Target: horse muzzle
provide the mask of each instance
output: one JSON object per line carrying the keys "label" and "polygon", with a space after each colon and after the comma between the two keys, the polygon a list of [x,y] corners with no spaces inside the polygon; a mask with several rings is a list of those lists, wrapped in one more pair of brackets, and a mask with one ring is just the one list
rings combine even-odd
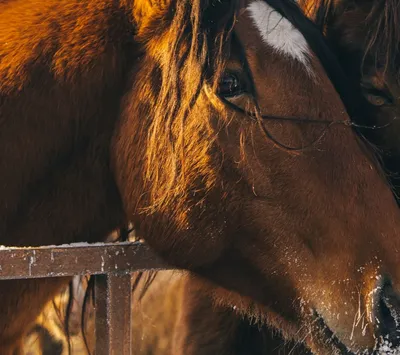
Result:
{"label": "horse muzzle", "polygon": [[[332,327],[330,325],[330,319],[322,316],[317,310],[313,310],[310,323],[314,334],[311,340],[310,346],[315,354],[335,354],[352,355],[361,354],[384,355],[400,355],[400,294],[394,287],[390,278],[386,277],[378,277],[375,284],[366,296],[364,306],[360,302],[360,307],[354,316],[354,320],[350,329],[352,334],[345,337],[342,335],[350,330],[347,326],[345,332],[336,325]],[[374,345],[366,346],[367,343]],[[365,313],[366,317],[362,317]]]}

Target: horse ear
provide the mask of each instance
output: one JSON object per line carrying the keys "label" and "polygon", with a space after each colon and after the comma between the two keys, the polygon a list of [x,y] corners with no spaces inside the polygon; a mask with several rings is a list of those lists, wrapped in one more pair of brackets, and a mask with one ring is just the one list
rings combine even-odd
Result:
{"label": "horse ear", "polygon": [[134,0],[133,9],[133,15],[137,28],[137,32],[139,36],[144,35],[149,32],[153,34],[164,29],[169,16],[168,16],[171,6],[172,0]]}

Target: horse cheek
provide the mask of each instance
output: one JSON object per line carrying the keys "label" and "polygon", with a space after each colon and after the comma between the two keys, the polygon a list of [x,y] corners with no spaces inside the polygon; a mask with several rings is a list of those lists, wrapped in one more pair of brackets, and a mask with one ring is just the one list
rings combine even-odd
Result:
{"label": "horse cheek", "polygon": [[[217,261],[223,254],[230,244],[229,235],[225,221],[226,221],[225,214],[216,207],[214,212],[209,211],[204,218],[205,213],[202,207],[196,207],[191,209],[189,214],[185,211],[179,210],[158,212],[152,215],[139,220],[140,227],[141,231],[145,237],[147,243],[169,263],[179,267],[191,269],[191,270],[209,265]],[[214,209],[211,205],[207,205],[207,209]]]}

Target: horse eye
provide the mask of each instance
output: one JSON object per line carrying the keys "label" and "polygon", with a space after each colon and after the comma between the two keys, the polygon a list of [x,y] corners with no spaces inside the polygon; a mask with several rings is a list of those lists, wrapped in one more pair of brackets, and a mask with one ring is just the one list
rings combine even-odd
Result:
{"label": "horse eye", "polygon": [[244,86],[239,78],[236,74],[232,73],[224,73],[218,85],[218,94],[223,97],[228,98],[234,97],[239,95],[243,93],[245,90]]}
{"label": "horse eye", "polygon": [[373,105],[379,107],[387,105],[392,105],[393,101],[390,97],[383,92],[374,88],[370,89],[364,88],[363,90],[365,98]]}
{"label": "horse eye", "polygon": [[384,96],[373,95],[371,94],[367,94],[366,97],[368,101],[372,104],[376,106],[380,106],[389,105],[392,103],[390,99]]}

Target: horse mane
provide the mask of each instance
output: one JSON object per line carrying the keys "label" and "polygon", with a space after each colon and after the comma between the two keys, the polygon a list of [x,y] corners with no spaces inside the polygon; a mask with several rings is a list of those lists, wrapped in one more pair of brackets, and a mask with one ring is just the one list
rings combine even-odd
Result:
{"label": "horse mane", "polygon": [[323,33],[327,24],[330,23],[331,16],[334,14],[335,9],[334,4],[335,4],[334,0],[299,0],[299,5],[303,11],[306,16],[314,21],[314,22]]}
{"label": "horse mane", "polygon": [[[367,60],[372,62],[373,65],[384,73],[389,73],[399,75],[398,64],[399,64],[400,22],[400,4],[395,0],[381,0],[360,2],[353,0],[300,0],[300,5],[308,17],[312,18],[319,27],[325,32],[329,31],[329,28],[335,27],[334,20],[339,19],[345,14],[360,12],[363,17],[357,17],[358,22],[355,26],[354,31],[361,31],[366,34],[363,39],[362,47],[363,51],[362,56],[362,66]],[[347,46],[360,48],[361,43],[346,43]]]}
{"label": "horse mane", "polygon": [[400,36],[400,4],[395,0],[373,1],[373,5],[366,19],[366,27],[368,30],[368,34],[366,42],[366,48],[364,58],[369,54],[374,60],[377,67],[383,70],[384,73],[392,73],[398,75],[399,52]]}
{"label": "horse mane", "polygon": [[[149,183],[150,192],[149,205],[150,210],[169,205],[172,200],[190,190],[194,174],[200,176],[209,175],[205,171],[204,157],[209,148],[210,142],[206,142],[187,138],[188,116],[194,105],[205,82],[211,78],[216,78],[223,68],[225,47],[230,30],[233,24],[238,1],[211,1],[205,0],[183,1],[173,1],[166,11],[173,12],[172,17],[165,13],[164,18],[169,18],[169,22],[163,21],[166,27],[161,30],[159,21],[153,21],[153,12],[146,22],[146,14],[142,13],[143,20],[139,21],[137,41],[146,47],[146,52],[151,57],[142,68],[146,80],[136,80],[139,87],[134,89],[135,93],[143,92],[143,96],[135,104],[140,117],[151,117],[148,123],[145,181]],[[184,151],[189,149],[198,153],[198,161],[191,163],[194,169],[187,169]],[[150,84],[147,78],[152,78]]]}

